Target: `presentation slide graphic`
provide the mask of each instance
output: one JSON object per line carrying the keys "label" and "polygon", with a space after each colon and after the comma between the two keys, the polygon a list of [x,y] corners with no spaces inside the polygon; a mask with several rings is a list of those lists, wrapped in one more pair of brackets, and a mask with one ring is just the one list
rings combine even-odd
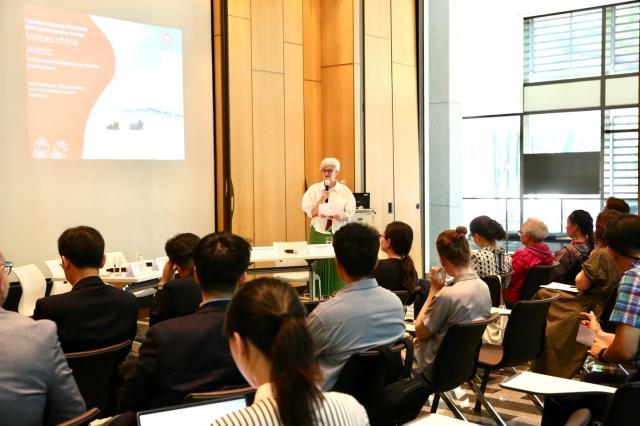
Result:
{"label": "presentation slide graphic", "polygon": [[24,11],[26,58],[29,156],[35,159],[184,160],[184,124],[182,46],[181,30],[25,4]]}

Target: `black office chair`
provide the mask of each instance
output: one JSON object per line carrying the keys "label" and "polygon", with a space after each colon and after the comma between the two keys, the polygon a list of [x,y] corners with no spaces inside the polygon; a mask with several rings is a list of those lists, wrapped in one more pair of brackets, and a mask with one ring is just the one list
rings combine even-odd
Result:
{"label": "black office chair", "polygon": [[555,265],[535,265],[529,269],[526,276],[523,284],[521,288],[521,295],[520,300],[531,300],[540,287],[541,285],[545,285],[549,283],[550,275]]}
{"label": "black office chair", "polygon": [[244,396],[246,401],[247,405],[251,405],[254,400],[256,389],[250,386],[243,386],[239,387],[234,387],[215,391],[207,392],[190,393],[185,398],[185,403],[213,400],[234,397]]}
{"label": "black office chair", "polygon": [[318,305],[321,301],[319,300],[316,300],[312,301],[307,301],[303,302],[304,305],[307,311],[307,315],[309,315]]}
{"label": "black office chair", "polygon": [[7,297],[3,305],[2,305],[4,309],[9,311],[18,312],[18,308],[23,291],[20,283],[11,283],[8,292]]}
{"label": "black office chair", "polygon": [[496,321],[500,317],[497,313],[491,315],[488,319],[462,324],[457,324],[450,327],[444,337],[436,355],[434,362],[432,376],[428,383],[431,391],[434,395],[433,402],[431,406],[431,413],[435,413],[441,397],[457,418],[466,421],[464,416],[446,392],[454,389],[466,382],[475,387],[473,380],[476,374],[478,355],[482,341],[482,336],[487,325]]}
{"label": "black office chair", "polygon": [[106,417],[117,413],[116,391],[118,367],[130,351],[132,343],[131,339],[123,342],[95,350],[69,353],[65,353],[68,365],[72,369],[73,375],[80,392],[88,406],[97,406]]}
{"label": "black office chair", "polygon": [[400,300],[403,306],[407,306],[413,302],[414,297],[415,293],[412,293],[406,290],[399,290],[397,291],[393,291],[393,292]]}
{"label": "black office chair", "polygon": [[430,289],[430,281],[426,279],[418,279],[413,301],[414,309],[414,319],[416,319],[418,315],[425,303],[429,293]]}
{"label": "black office chair", "polygon": [[94,407],[89,409],[85,412],[77,416],[63,422],[57,424],[56,426],[82,426],[89,425],[93,420],[97,419],[100,413],[100,409]]}
{"label": "black office chair", "polygon": [[502,291],[501,280],[499,276],[495,275],[490,275],[480,278],[486,283],[489,288],[490,293],[493,307],[498,307],[500,306]]}
{"label": "black office chair", "polygon": [[[367,412],[372,426],[389,424],[382,406],[382,396],[385,386],[400,378],[389,374],[386,360],[380,351],[374,348],[369,350],[351,355],[342,369],[332,391],[341,392],[351,395],[363,405]],[[403,362],[401,356],[401,352],[406,349],[405,362],[413,363],[413,345],[410,338],[405,338],[389,346],[392,354],[397,360],[399,366],[398,375],[402,370]]]}
{"label": "black office chair", "polygon": [[480,387],[474,390],[478,397],[474,408],[475,412],[480,412],[481,403],[487,408],[496,422],[500,425],[507,425],[495,410],[484,394],[491,372],[507,367],[514,367],[523,364],[540,356],[544,348],[545,333],[548,310],[552,302],[558,299],[558,295],[552,298],[541,300],[520,301],[514,305],[508,320],[502,345],[483,344],[480,350],[478,362],[478,367],[484,370]]}
{"label": "black office chair", "polygon": [[618,388],[613,397],[604,418],[603,426],[630,426],[638,424],[638,403],[640,400],[640,382],[631,382],[625,384]]}

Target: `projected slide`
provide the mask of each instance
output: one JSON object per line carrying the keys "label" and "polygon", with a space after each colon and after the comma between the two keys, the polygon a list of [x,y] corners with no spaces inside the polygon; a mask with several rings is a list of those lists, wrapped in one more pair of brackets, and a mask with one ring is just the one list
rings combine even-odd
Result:
{"label": "projected slide", "polygon": [[93,159],[172,160],[184,159],[184,130],[182,48],[181,31],[174,29],[30,5],[25,5],[25,29],[29,154],[33,159]]}

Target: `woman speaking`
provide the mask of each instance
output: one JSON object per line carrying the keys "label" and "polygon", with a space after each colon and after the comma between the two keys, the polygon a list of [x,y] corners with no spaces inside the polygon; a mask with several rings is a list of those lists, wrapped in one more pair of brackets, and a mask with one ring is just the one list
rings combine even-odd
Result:
{"label": "woman speaking", "polygon": [[[302,197],[302,208],[311,220],[311,226],[309,240],[310,244],[324,244],[332,241],[333,234],[341,227],[348,222],[356,207],[355,199],[350,189],[337,181],[336,177],[340,170],[340,163],[337,159],[329,157],[322,160],[320,164],[320,171],[323,177],[323,181],[311,185]],[[321,295],[330,295],[344,286],[344,282],[338,277],[333,260],[321,260],[316,262],[316,271],[321,280]]]}

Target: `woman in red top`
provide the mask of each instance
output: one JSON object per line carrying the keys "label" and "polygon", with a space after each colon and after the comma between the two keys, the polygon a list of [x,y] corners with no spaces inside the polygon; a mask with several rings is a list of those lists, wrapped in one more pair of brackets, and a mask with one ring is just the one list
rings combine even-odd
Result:
{"label": "woman in red top", "polygon": [[521,293],[521,289],[527,273],[530,268],[537,265],[551,265],[553,262],[553,255],[548,246],[542,242],[548,234],[548,228],[541,220],[534,218],[528,218],[521,227],[519,233],[521,242],[526,248],[518,250],[512,255],[512,273],[509,285],[504,292],[504,298],[508,305],[512,305],[520,300]]}

